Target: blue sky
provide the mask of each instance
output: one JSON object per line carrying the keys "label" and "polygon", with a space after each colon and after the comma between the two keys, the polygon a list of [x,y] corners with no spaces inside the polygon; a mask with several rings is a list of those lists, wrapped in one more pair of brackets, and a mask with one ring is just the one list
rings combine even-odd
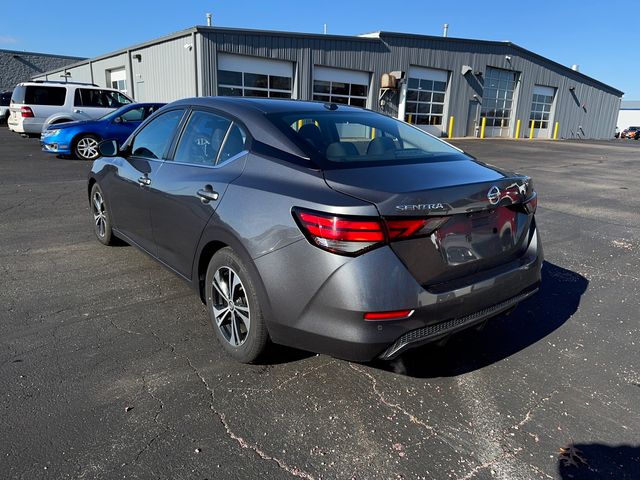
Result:
{"label": "blue sky", "polygon": [[205,24],[205,12],[213,12],[215,26],[298,31],[321,33],[325,22],[331,34],[354,34],[381,30],[440,35],[444,23],[450,23],[450,36],[496,40],[508,40],[565,65],[579,64],[582,72],[624,91],[626,99],[640,99],[640,63],[637,58],[637,45],[640,35],[637,11],[626,9],[624,2],[545,0],[522,2],[495,0],[490,2],[410,0],[395,1],[327,0],[310,1],[300,0],[267,1],[143,0],[116,1],[107,3],[72,0],[53,2],[37,1],[21,2],[0,0],[0,48],[86,56],[95,56],[199,24]]}

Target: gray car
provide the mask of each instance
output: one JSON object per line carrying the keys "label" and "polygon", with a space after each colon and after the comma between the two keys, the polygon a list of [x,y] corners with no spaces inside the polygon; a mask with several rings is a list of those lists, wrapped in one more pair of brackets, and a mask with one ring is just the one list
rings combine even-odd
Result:
{"label": "gray car", "polygon": [[543,255],[534,215],[538,201],[531,179],[480,163],[457,148],[410,125],[381,114],[350,106],[300,101],[219,97],[186,99],[169,104],[144,122],[122,146],[110,140],[99,145],[103,157],[95,161],[89,177],[88,192],[97,239],[107,245],[121,239],[143,250],[191,284],[206,304],[219,342],[230,355],[241,362],[254,362],[271,342],[358,361],[393,358],[406,349],[448,336],[509,310],[538,290]]}

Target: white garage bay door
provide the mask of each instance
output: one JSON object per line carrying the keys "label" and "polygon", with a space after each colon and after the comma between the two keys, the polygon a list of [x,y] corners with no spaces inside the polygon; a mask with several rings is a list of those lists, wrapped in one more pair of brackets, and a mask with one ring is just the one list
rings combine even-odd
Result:
{"label": "white garage bay door", "polygon": [[293,64],[289,62],[248,56],[218,53],[217,85],[218,95],[227,96],[248,96],[278,98],[292,98],[293,84]]}

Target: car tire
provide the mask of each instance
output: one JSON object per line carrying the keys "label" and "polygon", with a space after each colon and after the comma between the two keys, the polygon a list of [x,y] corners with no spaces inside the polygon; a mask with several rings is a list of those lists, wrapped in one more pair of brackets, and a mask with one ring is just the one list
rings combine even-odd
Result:
{"label": "car tire", "polygon": [[231,357],[242,363],[253,363],[264,353],[269,342],[269,337],[265,322],[256,287],[256,282],[242,260],[233,249],[226,247],[215,253],[209,263],[206,275],[205,292],[206,304],[218,342]]}
{"label": "car tire", "polygon": [[117,240],[112,231],[112,223],[103,192],[97,183],[94,183],[91,190],[90,197],[90,207],[92,215],[94,228],[94,232],[98,240],[103,244],[109,246],[116,244]]}
{"label": "car tire", "polygon": [[81,160],[87,160],[92,161],[99,157],[98,144],[100,140],[97,136],[89,134],[78,136],[74,141],[73,146],[73,152],[76,157]]}

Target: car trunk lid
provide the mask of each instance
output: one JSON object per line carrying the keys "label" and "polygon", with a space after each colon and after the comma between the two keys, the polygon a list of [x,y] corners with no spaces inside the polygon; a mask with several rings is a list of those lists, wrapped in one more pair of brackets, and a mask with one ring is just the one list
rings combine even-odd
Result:
{"label": "car trunk lid", "polygon": [[390,246],[422,285],[430,286],[471,275],[513,260],[522,254],[528,243],[527,238],[533,216],[523,208],[523,201],[532,195],[530,182],[527,177],[502,172],[495,168],[467,159],[454,161],[358,168],[325,170],[325,180],[332,189],[375,204],[382,217],[389,218],[425,217],[444,217],[448,220],[429,236],[393,242]]}

